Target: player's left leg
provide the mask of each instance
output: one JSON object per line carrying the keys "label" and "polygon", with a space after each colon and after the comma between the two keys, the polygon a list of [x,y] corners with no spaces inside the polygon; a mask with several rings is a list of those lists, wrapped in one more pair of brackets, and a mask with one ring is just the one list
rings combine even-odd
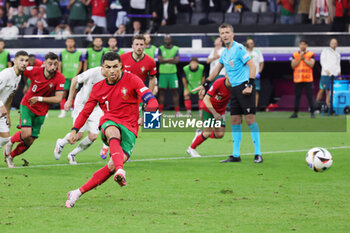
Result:
{"label": "player's left leg", "polygon": [[98,135],[96,132],[94,132],[88,131],[88,136],[87,136],[82,140],[79,143],[76,148],[75,148],[69,153],[67,157],[70,164],[72,165],[76,165],[77,163],[75,158],[77,154],[87,149],[96,139]]}
{"label": "player's left leg", "polygon": [[4,145],[8,143],[10,140],[9,128],[9,124],[6,116],[5,116],[1,118],[0,119],[0,148]]}

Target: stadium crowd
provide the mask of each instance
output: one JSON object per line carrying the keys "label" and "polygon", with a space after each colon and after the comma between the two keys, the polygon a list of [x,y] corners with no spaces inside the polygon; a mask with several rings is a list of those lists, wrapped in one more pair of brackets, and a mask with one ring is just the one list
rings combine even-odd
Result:
{"label": "stadium crowd", "polygon": [[329,24],[333,23],[345,30],[345,26],[349,23],[350,13],[349,9],[350,1],[346,0],[202,0],[85,0],[0,0],[0,35],[6,39],[15,39],[17,35],[42,35],[51,34],[66,37],[72,34],[109,34],[122,35],[126,33],[133,34],[139,34],[145,32],[157,32],[161,26],[191,23],[199,24],[222,23],[223,19],[229,19],[231,24],[249,23],[254,24],[259,19],[267,23],[290,24],[300,23],[305,24],[318,24],[322,23]]}

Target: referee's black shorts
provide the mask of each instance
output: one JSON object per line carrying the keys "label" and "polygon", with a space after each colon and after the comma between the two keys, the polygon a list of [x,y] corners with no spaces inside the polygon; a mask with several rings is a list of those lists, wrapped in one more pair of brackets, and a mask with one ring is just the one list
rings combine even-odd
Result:
{"label": "referee's black shorts", "polygon": [[230,100],[231,110],[231,115],[242,115],[255,114],[256,112],[255,100],[256,90],[255,83],[253,86],[253,90],[251,94],[249,95],[244,95],[243,96],[242,91],[247,87],[245,86],[247,82],[245,82],[240,85],[233,87],[231,87],[231,96]]}

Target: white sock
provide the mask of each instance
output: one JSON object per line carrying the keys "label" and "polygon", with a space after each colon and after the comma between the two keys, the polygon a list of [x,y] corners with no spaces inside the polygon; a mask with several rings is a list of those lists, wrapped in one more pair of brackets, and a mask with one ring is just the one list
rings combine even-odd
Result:
{"label": "white sock", "polygon": [[60,142],[61,146],[63,146],[64,147],[67,143],[68,145],[68,138],[70,137],[70,133],[66,134],[66,135]]}
{"label": "white sock", "polygon": [[78,145],[72,152],[69,152],[74,155],[75,155],[87,149],[93,142],[94,141],[91,141],[88,137],[87,135]]}
{"label": "white sock", "polygon": [[8,143],[9,142],[11,137],[6,138],[0,137],[0,148],[4,145]]}

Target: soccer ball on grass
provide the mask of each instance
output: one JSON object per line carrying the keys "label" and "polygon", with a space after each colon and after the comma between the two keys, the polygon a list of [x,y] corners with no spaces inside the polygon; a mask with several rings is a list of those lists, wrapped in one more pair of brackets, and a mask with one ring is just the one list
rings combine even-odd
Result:
{"label": "soccer ball on grass", "polygon": [[316,147],[311,149],[307,152],[306,158],[306,162],[310,169],[314,170],[316,172],[322,172],[328,169],[332,166],[333,161],[332,156],[329,151],[323,148],[320,147]]}

